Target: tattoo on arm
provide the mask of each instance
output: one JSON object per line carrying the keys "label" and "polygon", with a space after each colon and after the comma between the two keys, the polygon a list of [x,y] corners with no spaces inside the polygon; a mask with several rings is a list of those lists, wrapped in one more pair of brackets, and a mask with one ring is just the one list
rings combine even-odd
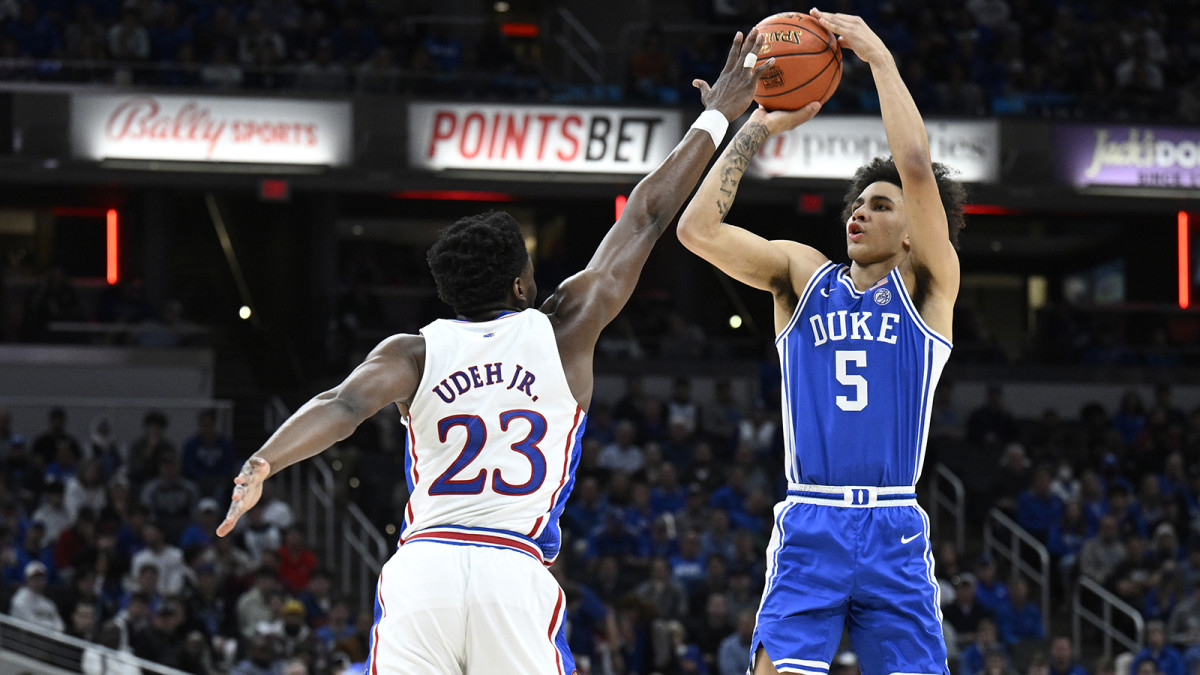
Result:
{"label": "tattoo on arm", "polygon": [[738,132],[729,147],[721,176],[720,195],[717,200],[720,218],[724,219],[731,207],[740,181],[753,157],[765,142],[769,134],[764,125],[757,123],[749,123]]}

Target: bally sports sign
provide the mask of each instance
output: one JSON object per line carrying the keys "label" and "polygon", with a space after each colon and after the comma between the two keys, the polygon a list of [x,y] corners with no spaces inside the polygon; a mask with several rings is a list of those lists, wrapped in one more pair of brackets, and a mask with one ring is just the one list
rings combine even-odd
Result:
{"label": "bally sports sign", "polygon": [[683,136],[681,113],[674,110],[648,109],[507,105],[468,105],[444,103],[410,103],[409,108],[409,152],[411,167],[430,170],[460,169],[617,174],[646,174],[660,164]]}
{"label": "bally sports sign", "polygon": [[71,97],[71,145],[76,156],[88,159],[124,159],[344,166],[351,162],[352,118],[350,103],[337,101],[312,101],[143,94],[100,95],[76,94]]}

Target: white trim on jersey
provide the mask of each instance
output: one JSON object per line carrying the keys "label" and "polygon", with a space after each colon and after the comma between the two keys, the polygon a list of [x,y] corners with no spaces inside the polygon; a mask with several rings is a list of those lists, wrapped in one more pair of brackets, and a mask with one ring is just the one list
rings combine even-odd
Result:
{"label": "white trim on jersey", "polygon": [[904,283],[903,276],[897,267],[889,273],[893,278],[897,288],[901,291],[900,295],[904,305],[918,327],[923,332],[929,337],[941,342],[946,346],[952,348],[952,342],[930,327],[924,320],[916,309],[911,297],[911,295]]}
{"label": "white trim on jersey", "polygon": [[827,261],[816,270],[810,277],[798,299],[796,307],[790,320],[776,337],[775,342],[777,347],[782,340],[794,326],[799,317],[802,312],[807,300],[815,289],[816,285],[820,280],[829,270],[837,267],[837,265],[831,261]]}
{"label": "white trim on jersey", "polygon": [[830,667],[829,663],[820,661],[786,658],[785,659],[773,660],[772,663],[778,668],[783,665],[797,666],[807,668],[814,668],[820,670],[828,671]]}

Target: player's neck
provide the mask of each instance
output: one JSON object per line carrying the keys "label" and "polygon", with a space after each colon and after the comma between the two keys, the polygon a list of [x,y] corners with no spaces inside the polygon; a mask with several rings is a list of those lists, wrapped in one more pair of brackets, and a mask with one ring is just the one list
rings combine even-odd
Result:
{"label": "player's neck", "polygon": [[898,266],[902,260],[895,257],[890,257],[883,260],[864,264],[857,261],[851,261],[849,276],[856,290],[863,292],[871,288]]}
{"label": "player's neck", "polygon": [[457,317],[458,319],[473,322],[482,322],[494,320],[507,313],[519,313],[522,309],[513,305],[503,303],[471,310],[464,313],[460,313]]}

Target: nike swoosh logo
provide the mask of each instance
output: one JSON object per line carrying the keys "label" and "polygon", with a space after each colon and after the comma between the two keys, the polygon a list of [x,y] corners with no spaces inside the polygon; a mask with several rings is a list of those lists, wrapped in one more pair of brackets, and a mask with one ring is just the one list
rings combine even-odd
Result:
{"label": "nike swoosh logo", "polygon": [[921,535],[919,533],[906,537],[902,537],[901,542],[903,544],[909,543]]}
{"label": "nike swoosh logo", "polygon": [[820,292],[822,296],[828,298],[829,296],[827,289],[822,288],[824,289],[820,289]]}

